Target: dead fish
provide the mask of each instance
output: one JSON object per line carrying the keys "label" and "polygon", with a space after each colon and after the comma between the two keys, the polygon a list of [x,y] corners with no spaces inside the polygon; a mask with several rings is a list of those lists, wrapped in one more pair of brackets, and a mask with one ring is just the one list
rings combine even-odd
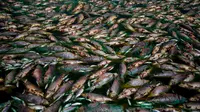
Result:
{"label": "dead fish", "polygon": [[37,59],[41,58],[40,54],[32,51],[30,51],[25,53],[22,55],[26,58],[31,59]]}
{"label": "dead fish", "polygon": [[200,108],[200,103],[198,102],[189,102],[184,104],[183,103],[183,107],[187,109],[195,110],[199,110]]}
{"label": "dead fish", "polygon": [[101,68],[102,67],[106,66],[113,61],[108,60],[105,60],[101,61],[101,62],[97,64],[97,67]]}
{"label": "dead fish", "polygon": [[182,110],[179,108],[168,107],[166,108],[159,108],[153,109],[153,111],[166,112],[180,112]]}
{"label": "dead fish", "polygon": [[79,57],[79,56],[74,54],[70,52],[57,52],[59,53],[55,53],[54,56],[59,57],[65,59],[78,59]]}
{"label": "dead fish", "polygon": [[59,61],[58,60],[58,58],[54,57],[45,57],[41,58],[36,60],[35,59],[36,63],[41,64],[43,65],[48,64],[55,62]]}
{"label": "dead fish", "polygon": [[200,94],[197,94],[193,96],[188,100],[193,101],[200,101]]}
{"label": "dead fish", "polygon": [[25,41],[14,41],[16,42],[12,43],[13,46],[20,47],[28,46],[30,43]]}
{"label": "dead fish", "polygon": [[138,87],[142,86],[150,81],[148,80],[137,78],[134,79],[132,79],[126,83],[125,83],[123,87],[126,88]]}
{"label": "dead fish", "polygon": [[152,68],[150,68],[144,71],[140,74],[139,73],[140,78],[144,78],[150,76],[150,74],[152,70]]}
{"label": "dead fish", "polygon": [[183,64],[171,63],[172,64],[176,66],[176,67],[184,70],[185,71],[196,71],[193,67]]}
{"label": "dead fish", "polygon": [[150,112],[150,110],[142,108],[128,108],[127,107],[126,112]]}
{"label": "dead fish", "polygon": [[28,32],[23,32],[25,33],[22,33],[17,36],[16,36],[14,40],[19,40],[25,37],[26,36],[28,36]]}
{"label": "dead fish", "polygon": [[62,102],[61,100],[58,101],[52,104],[43,111],[45,112],[58,112],[60,106]]}
{"label": "dead fish", "polygon": [[176,75],[175,72],[171,71],[166,71],[164,70],[160,73],[156,73],[152,76],[154,77],[165,78],[169,77],[168,78],[172,77]]}
{"label": "dead fish", "polygon": [[103,68],[93,74],[89,76],[89,79],[92,79],[101,75],[107,72],[108,71],[112,70],[113,68],[113,66],[108,66],[110,67]]}
{"label": "dead fish", "polygon": [[132,32],[136,32],[136,31],[131,25],[127,23],[125,23],[121,24],[125,27],[124,28]]}
{"label": "dead fish", "polygon": [[119,65],[119,74],[120,78],[124,83],[124,80],[127,70],[126,64],[123,62]]}
{"label": "dead fish", "polygon": [[135,88],[126,88],[128,89],[123,89],[123,91],[118,95],[118,99],[129,98],[131,97],[129,96],[133,94],[138,90]]}
{"label": "dead fish", "polygon": [[179,104],[183,103],[187,101],[185,97],[175,94],[167,93],[169,94],[165,94],[158,96],[155,97],[150,100],[149,101],[149,102],[156,103],[160,103],[175,104]]}
{"label": "dead fish", "polygon": [[66,50],[66,48],[62,46],[59,46],[54,44],[50,44],[49,47],[47,44],[47,49],[51,51],[57,52],[61,52]]}
{"label": "dead fish", "polygon": [[128,66],[128,69],[131,69],[136,68],[142,65],[147,61],[145,60],[138,60],[140,61],[136,61],[132,63],[132,64]]}
{"label": "dead fish", "polygon": [[166,53],[159,53],[161,52],[157,53],[150,57],[149,60],[155,61],[161,58],[163,58],[167,56]]}
{"label": "dead fish", "polygon": [[116,77],[114,81],[113,82],[112,86],[110,88],[108,93],[109,97],[113,98],[117,96],[119,94],[120,90],[121,86],[120,88],[121,84],[121,81],[119,77],[120,76]]}
{"label": "dead fish", "polygon": [[184,62],[188,64],[193,67],[195,67],[195,65],[193,61],[190,61],[192,60],[183,55],[178,55],[177,57]]}
{"label": "dead fish", "polygon": [[9,84],[13,82],[15,78],[16,73],[17,75],[17,70],[13,70],[8,74],[6,75],[5,80],[5,85]]}
{"label": "dead fish", "polygon": [[148,68],[150,66],[148,65],[143,65],[141,66],[140,66],[136,68],[132,69],[128,71],[127,70],[127,74],[131,76],[135,76],[135,74],[138,74],[142,72]]}
{"label": "dead fish", "polygon": [[9,54],[11,55],[7,54],[9,55],[5,55],[1,58],[4,60],[10,60],[15,58],[20,57],[20,54]]}
{"label": "dead fish", "polygon": [[134,98],[135,100],[140,99],[144,97],[149,94],[152,89],[157,85],[154,84],[146,84],[144,85],[137,90],[134,96]]}
{"label": "dead fish", "polygon": [[172,61],[171,59],[167,58],[161,58],[155,61],[159,64],[162,64]]}
{"label": "dead fish", "polygon": [[47,70],[44,75],[44,84],[47,84],[53,77],[55,73],[55,71],[56,67],[55,69],[56,65],[49,65],[48,69]]}
{"label": "dead fish", "polygon": [[37,82],[38,86],[42,86],[43,84],[43,68],[39,65],[38,64],[33,72],[32,76],[36,79],[36,84]]}
{"label": "dead fish", "polygon": [[185,82],[187,83],[183,83],[179,84],[179,86],[184,88],[198,90],[196,91],[200,91],[200,82]]}
{"label": "dead fish", "polygon": [[77,19],[77,23],[81,23],[84,19],[84,17],[85,19],[84,14],[79,14]]}
{"label": "dead fish", "polygon": [[83,65],[79,64],[81,65],[74,64],[72,65],[64,65],[60,67],[60,70],[62,70],[68,73],[68,72],[77,73],[84,73],[85,74],[92,71],[94,68],[90,67],[92,66],[87,65]]}
{"label": "dead fish", "polygon": [[36,111],[32,109],[27,106],[26,106],[22,104],[18,103],[19,104],[15,104],[14,107],[16,107],[16,110],[14,111],[23,112],[34,112]]}
{"label": "dead fish", "polygon": [[58,63],[60,64],[67,65],[80,64],[85,63],[83,61],[75,60],[64,60]]}
{"label": "dead fish", "polygon": [[175,46],[177,41],[178,40],[172,39],[168,41],[164,43],[163,43],[161,47],[163,47],[161,49],[161,53],[165,53],[169,48]]}
{"label": "dead fish", "polygon": [[71,90],[72,92],[73,93],[82,88],[87,80],[88,79],[88,75],[84,75],[86,76],[83,76],[76,81],[73,85]]}
{"label": "dead fish", "polygon": [[182,74],[178,74],[174,76],[173,76],[171,80],[170,81],[169,85],[175,85],[179,83],[184,80],[187,76],[188,75]]}
{"label": "dead fish", "polygon": [[97,102],[95,103],[91,103],[87,105],[83,106],[82,106],[76,111],[79,112],[90,112],[88,111],[93,112],[95,111],[100,112],[123,112],[124,111],[123,107],[118,105],[112,104],[106,104]]}
{"label": "dead fish", "polygon": [[21,79],[25,77],[27,75],[28,75],[29,72],[33,69],[35,65],[33,65],[33,64],[25,68],[20,72],[16,75],[14,82],[16,82]]}
{"label": "dead fish", "polygon": [[28,105],[28,107],[36,111],[44,111],[45,107],[46,106],[40,105]]}
{"label": "dead fish", "polygon": [[24,82],[23,80],[24,84],[25,88],[26,87],[27,92],[29,92],[36,95],[43,97],[44,95],[43,91],[38,87],[30,82],[26,80]]}
{"label": "dead fish", "polygon": [[14,49],[10,49],[7,53],[12,54],[19,54],[24,53],[29,51],[31,49],[25,48],[12,48]]}
{"label": "dead fish", "polygon": [[166,64],[162,64],[160,67],[161,69],[174,71],[177,72],[184,72],[184,70],[179,69],[173,66],[174,65]]}
{"label": "dead fish", "polygon": [[166,85],[161,85],[156,87],[151,91],[151,94],[150,92],[149,97],[153,97],[158,96],[162,94],[165,94],[168,90],[169,92],[170,87]]}
{"label": "dead fish", "polygon": [[125,63],[129,63],[134,62],[139,60],[139,58],[135,57],[126,57],[124,60]]}
{"label": "dead fish", "polygon": [[62,84],[55,94],[53,95],[53,99],[56,100],[58,98],[62,98],[60,97],[64,96],[65,92],[67,92],[71,87],[73,83],[73,82],[74,81],[71,80],[67,81],[67,82]]}
{"label": "dead fish", "polygon": [[129,51],[131,51],[128,49],[131,49],[131,46],[123,46],[118,53],[119,54],[124,54],[128,52]]}
{"label": "dead fish", "polygon": [[18,93],[16,96],[28,103],[31,103],[39,105],[41,104],[44,105],[49,105],[49,102],[45,99],[40,96],[39,96],[29,93],[22,94]]}
{"label": "dead fish", "polygon": [[46,98],[47,99],[51,97],[59,88],[62,83],[65,76],[65,74],[63,74],[59,76],[55,81],[51,83],[46,91],[45,99]]}
{"label": "dead fish", "polygon": [[93,102],[105,102],[114,101],[110,98],[99,94],[92,93],[83,93],[82,96],[87,98]]}
{"label": "dead fish", "polygon": [[113,55],[106,55],[105,57],[110,60],[119,60],[124,58],[124,56],[122,55],[115,55],[111,54]]}
{"label": "dead fish", "polygon": [[72,13],[77,14],[79,11],[80,13],[80,11],[84,6],[84,4],[82,3],[78,3],[78,4],[72,11]]}
{"label": "dead fish", "polygon": [[90,91],[92,91],[97,88],[101,88],[103,85],[107,84],[111,81],[117,76],[119,75],[116,73],[106,73],[104,74],[103,74],[96,79],[93,84],[91,88],[90,86]]}
{"label": "dead fish", "polygon": [[77,110],[78,106],[74,105],[76,106],[73,105],[69,105],[71,106],[65,107],[61,110],[64,112],[69,112]]}
{"label": "dead fish", "polygon": [[105,58],[97,56],[92,56],[90,57],[86,57],[81,59],[83,62],[88,63],[95,63],[100,62],[104,60],[105,60]]}

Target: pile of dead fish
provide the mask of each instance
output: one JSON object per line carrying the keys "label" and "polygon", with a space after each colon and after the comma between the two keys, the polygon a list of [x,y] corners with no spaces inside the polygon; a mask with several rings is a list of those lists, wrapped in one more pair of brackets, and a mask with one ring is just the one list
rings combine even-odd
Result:
{"label": "pile of dead fish", "polygon": [[199,0],[116,0],[109,1],[104,0],[6,0],[0,3],[0,107],[1,112],[33,112],[37,111],[46,112],[68,112],[72,111],[85,112],[176,112],[194,111],[196,112],[200,110],[200,17]]}

